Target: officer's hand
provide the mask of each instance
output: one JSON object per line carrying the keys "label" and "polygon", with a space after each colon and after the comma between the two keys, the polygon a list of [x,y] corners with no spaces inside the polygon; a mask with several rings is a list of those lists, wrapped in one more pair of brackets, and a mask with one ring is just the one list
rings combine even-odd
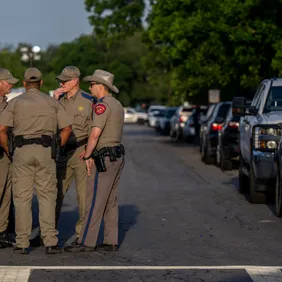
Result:
{"label": "officer's hand", "polygon": [[91,174],[91,170],[93,166],[94,162],[95,161],[91,158],[85,161],[87,169],[88,175],[89,177]]}
{"label": "officer's hand", "polygon": [[79,155],[79,158],[82,162],[83,160],[84,155],[85,157],[85,150]]}
{"label": "officer's hand", "polygon": [[64,89],[63,88],[59,88],[55,90],[54,89],[53,96],[55,99],[59,99],[59,98],[62,93],[64,93]]}

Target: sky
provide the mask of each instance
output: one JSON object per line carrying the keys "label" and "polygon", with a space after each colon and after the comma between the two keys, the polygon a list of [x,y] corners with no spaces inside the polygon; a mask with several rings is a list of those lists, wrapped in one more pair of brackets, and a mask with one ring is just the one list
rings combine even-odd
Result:
{"label": "sky", "polygon": [[85,11],[84,0],[0,0],[0,46],[11,44],[15,47],[21,42],[39,46],[43,50],[47,48],[49,44],[59,44],[63,42],[71,41],[83,34],[89,34],[92,32],[92,28],[89,24],[88,19],[89,14]]}

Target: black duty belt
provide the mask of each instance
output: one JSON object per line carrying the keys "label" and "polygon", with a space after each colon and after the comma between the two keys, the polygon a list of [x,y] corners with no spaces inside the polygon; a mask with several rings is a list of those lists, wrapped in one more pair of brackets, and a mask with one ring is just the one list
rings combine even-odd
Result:
{"label": "black duty belt", "polygon": [[29,145],[34,144],[43,145],[41,146],[47,147],[51,146],[53,138],[52,137],[47,135],[43,135],[39,138],[34,138],[26,139],[21,135],[17,136],[15,136],[14,143],[14,148],[19,147],[19,148],[25,145]]}
{"label": "black duty belt", "polygon": [[64,152],[67,153],[67,152],[75,150],[80,147],[87,144],[88,140],[88,138],[86,138],[82,140],[77,142],[73,142],[67,143],[64,147]]}
{"label": "black duty belt", "polygon": [[125,154],[125,150],[123,145],[121,143],[120,145],[111,147],[104,147],[98,150],[95,150],[94,152],[94,156],[95,154],[104,157],[109,156],[111,158],[119,158],[123,155]]}

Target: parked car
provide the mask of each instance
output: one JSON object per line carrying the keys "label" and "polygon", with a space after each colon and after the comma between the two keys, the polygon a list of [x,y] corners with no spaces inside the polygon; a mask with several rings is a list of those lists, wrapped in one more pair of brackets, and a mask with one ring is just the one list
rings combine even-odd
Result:
{"label": "parked car", "polygon": [[139,111],[141,110],[137,111],[136,109],[137,119],[137,123],[140,124],[146,124],[144,123],[148,122],[148,113],[147,113],[144,111]]}
{"label": "parked car", "polygon": [[232,113],[232,106],[230,108],[225,121],[222,127],[218,132],[218,142],[216,154],[216,162],[219,167],[223,170],[231,170],[233,166],[233,162],[239,160],[239,150],[240,152],[239,143],[239,128],[240,116]]}
{"label": "parked car", "polygon": [[160,109],[161,110],[163,110],[167,107],[160,105],[153,105],[149,107],[148,112],[148,126],[151,127],[155,127],[156,119],[156,115],[159,114]]}
{"label": "parked car", "polygon": [[183,129],[183,138],[186,142],[190,142],[194,141],[196,136],[195,119],[198,119],[198,123],[199,127],[200,125],[205,119],[207,111],[207,107],[201,107],[200,112],[200,116],[197,116],[197,113],[194,108],[192,112],[192,114],[187,120]]}
{"label": "parked car", "polygon": [[177,109],[177,107],[168,107],[164,110],[164,114],[163,116],[159,118],[159,125],[161,133],[165,135],[168,135],[170,131],[170,120],[175,113]]}
{"label": "parked car", "polygon": [[183,136],[183,129],[188,118],[192,115],[193,107],[191,106],[186,107],[184,106],[179,106],[176,111],[174,115],[172,117],[170,121],[170,137],[172,138],[176,138],[177,140],[181,140]]}
{"label": "parked car", "polygon": [[159,110],[157,114],[156,112],[154,115],[155,119],[155,125],[154,127],[156,132],[160,132],[161,130],[160,125],[160,121],[163,117],[164,118],[165,109],[161,110]]}
{"label": "parked car", "polygon": [[218,143],[218,131],[221,129],[232,103],[230,102],[221,102],[216,104],[209,118],[202,123],[201,128],[202,133],[201,134],[201,157],[202,161],[208,164],[215,164],[216,151]]}
{"label": "parked car", "polygon": [[138,117],[137,113],[134,108],[126,107],[124,109],[124,122],[127,123],[136,123],[138,119]]}

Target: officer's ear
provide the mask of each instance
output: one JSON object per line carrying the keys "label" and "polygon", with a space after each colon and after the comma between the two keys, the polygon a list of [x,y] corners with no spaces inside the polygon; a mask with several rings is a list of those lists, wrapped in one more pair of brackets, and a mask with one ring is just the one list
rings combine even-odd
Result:
{"label": "officer's ear", "polygon": [[40,83],[40,88],[43,84],[43,80],[41,80]]}
{"label": "officer's ear", "polygon": [[27,85],[26,81],[23,81],[23,85],[25,89],[27,86]]}

